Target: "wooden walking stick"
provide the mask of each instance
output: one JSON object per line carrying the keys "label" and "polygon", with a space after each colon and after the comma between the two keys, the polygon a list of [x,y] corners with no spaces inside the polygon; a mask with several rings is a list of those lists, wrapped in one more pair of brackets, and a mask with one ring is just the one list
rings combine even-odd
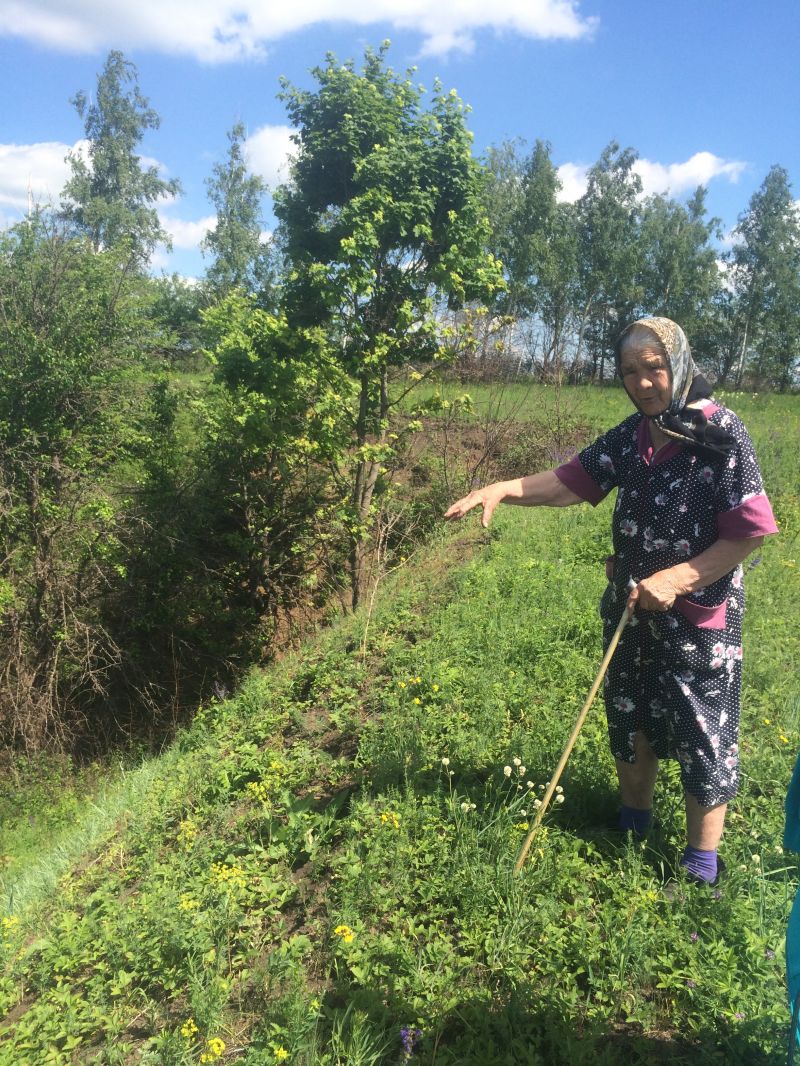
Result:
{"label": "wooden walking stick", "polygon": [[519,873],[527,857],[532,842],[556,788],[581,729],[589,709],[596,695],[624,629],[630,619],[632,612],[626,607],[615,632],[610,642],[589,694],[581,710],[568,742],[537,811],[534,820],[517,858],[514,868],[514,873]]}

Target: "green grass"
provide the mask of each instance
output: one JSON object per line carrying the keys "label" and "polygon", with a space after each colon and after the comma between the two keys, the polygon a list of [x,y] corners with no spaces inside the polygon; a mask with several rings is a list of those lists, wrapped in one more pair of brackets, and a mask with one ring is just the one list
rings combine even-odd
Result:
{"label": "green grass", "polygon": [[[600,662],[598,613],[611,504],[560,511],[501,509],[488,536],[472,525],[452,531],[385,582],[372,617],[346,618],[271,671],[253,674],[230,701],[207,706],[165,756],[117,779],[70,808],[73,825],[42,828],[40,866],[32,862],[33,828],[6,873],[0,963],[0,1064],[240,1061],[249,1064],[490,1064],[783,1063],[787,1022],[782,954],[786,920],[797,883],[796,859],[780,852],[783,800],[800,739],[797,617],[798,401],[735,398],[757,442],[783,528],[749,574],[742,735],[744,786],[732,809],[722,848],[730,873],[720,897],[701,889],[669,902],[660,891],[683,846],[684,824],[677,769],[666,765],[656,798],[660,826],[644,846],[611,837],[601,827],[618,802],[601,706],[594,707],[565,773],[564,802],[554,808],[521,876],[511,872],[537,797],[553,769]],[[623,396],[605,389],[596,408],[576,408],[587,424]],[[85,830],[88,836],[61,860],[56,845]],[[48,799],[29,792],[34,813]]]}

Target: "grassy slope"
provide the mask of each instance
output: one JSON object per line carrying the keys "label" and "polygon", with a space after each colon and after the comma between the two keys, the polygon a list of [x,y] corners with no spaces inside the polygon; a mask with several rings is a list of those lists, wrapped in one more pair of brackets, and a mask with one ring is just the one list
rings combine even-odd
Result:
{"label": "grassy slope", "polygon": [[[600,706],[592,713],[564,778],[564,795],[521,878],[510,872],[535,795],[553,767],[599,662],[597,610],[609,510],[500,511],[491,538],[464,529],[388,581],[366,634],[364,618],[348,619],[276,670],[250,678],[233,701],[207,708],[170,753],[110,790],[87,838],[94,843],[78,865],[65,870],[48,902],[35,903],[48,878],[17,877],[16,912],[7,906],[0,945],[0,1063],[241,1061],[251,1063],[396,1063],[404,1060],[400,1028],[422,1031],[414,1059],[430,1063],[699,1062],[780,1063],[786,1019],[781,954],[786,918],[796,882],[795,862],[778,853],[783,799],[798,740],[797,635],[791,625],[798,591],[797,404],[738,397],[734,405],[752,428],[784,531],[750,575],[743,741],[747,778],[723,844],[731,874],[722,897],[696,891],[679,903],[665,901],[658,891],[682,844],[683,824],[675,767],[668,767],[656,799],[662,827],[645,848],[609,838],[598,828],[616,804]],[[586,417],[598,424],[624,399],[607,390]],[[516,755],[527,770],[509,781],[502,770]]]}

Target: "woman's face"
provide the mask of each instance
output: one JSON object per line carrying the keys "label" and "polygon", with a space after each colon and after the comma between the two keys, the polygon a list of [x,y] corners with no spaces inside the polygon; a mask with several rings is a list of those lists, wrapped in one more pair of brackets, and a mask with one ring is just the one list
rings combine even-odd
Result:
{"label": "woman's face", "polygon": [[624,348],[620,360],[620,372],[623,384],[627,392],[638,408],[647,416],[654,417],[666,410],[670,403],[672,393],[670,375],[665,356],[657,345],[631,343]]}

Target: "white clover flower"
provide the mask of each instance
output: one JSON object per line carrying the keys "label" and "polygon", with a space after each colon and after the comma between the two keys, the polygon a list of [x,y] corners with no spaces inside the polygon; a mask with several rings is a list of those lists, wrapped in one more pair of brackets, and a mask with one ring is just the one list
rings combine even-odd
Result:
{"label": "white clover flower", "polygon": [[441,760],[441,765],[447,768],[450,764],[450,759],[447,757],[442,757]]}
{"label": "white clover flower", "polygon": [[522,817],[526,817],[527,815],[527,811],[526,809],[522,809],[520,810],[520,814]]}
{"label": "white clover flower", "polygon": [[526,785],[529,790],[533,790],[535,787],[534,782],[530,781],[526,781]]}
{"label": "white clover flower", "polygon": [[518,767],[518,771],[520,776],[524,776],[526,772],[526,768],[523,764]]}
{"label": "white clover flower", "polygon": [[559,804],[564,802],[565,798],[563,794],[563,793],[556,795],[555,800],[555,802]]}
{"label": "white clover flower", "polygon": [[471,811],[475,811],[476,809],[476,805],[475,803],[471,803],[470,805],[470,809]]}
{"label": "white clover flower", "polygon": [[470,810],[470,805],[468,802],[464,801],[460,805],[462,812],[466,812]]}
{"label": "white clover flower", "polygon": [[539,791],[543,791],[545,790],[545,786],[544,784],[540,784],[538,787]]}
{"label": "white clover flower", "polygon": [[775,846],[774,850],[776,854],[780,855],[784,854],[784,849],[780,846]]}
{"label": "white clover flower", "polygon": [[506,765],[503,769],[504,774],[506,777],[510,777],[512,773],[512,768],[510,765]]}
{"label": "white clover flower", "polygon": [[760,864],[761,860],[761,858],[759,854],[753,854],[751,857],[751,861],[756,865]]}
{"label": "white clover flower", "polygon": [[534,800],[534,807],[538,809],[542,806],[542,801],[537,798],[537,799]]}
{"label": "white clover flower", "polygon": [[559,795],[563,793],[563,787],[559,785],[555,787],[555,790],[556,794],[560,794]]}
{"label": "white clover flower", "polygon": [[518,767],[522,764],[522,760],[518,757],[514,757],[512,761],[514,766]]}

